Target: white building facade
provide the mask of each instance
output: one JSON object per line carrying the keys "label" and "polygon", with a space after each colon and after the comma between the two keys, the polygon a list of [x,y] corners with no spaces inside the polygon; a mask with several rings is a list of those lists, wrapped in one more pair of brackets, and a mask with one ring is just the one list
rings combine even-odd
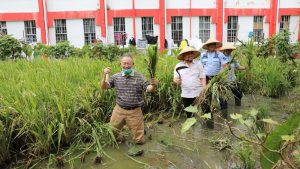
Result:
{"label": "white building facade", "polygon": [[8,34],[12,35],[18,39],[22,39],[29,42],[40,42],[52,45],[58,42],[67,40],[73,45],[77,47],[81,47],[85,44],[89,44],[98,39],[108,43],[122,44],[122,37],[125,33],[127,38],[134,37],[138,43],[144,41],[146,35],[158,36],[158,40],[161,50],[164,48],[165,39],[173,39],[178,44],[181,40],[186,39],[190,40],[199,39],[203,42],[210,38],[215,38],[221,41],[234,43],[238,40],[247,41],[251,35],[257,41],[263,38],[267,38],[283,30],[289,30],[291,34],[290,39],[291,42],[296,42],[300,40],[299,26],[300,24],[300,0],[188,0],[77,0],[0,0],[0,29],[2,34]]}

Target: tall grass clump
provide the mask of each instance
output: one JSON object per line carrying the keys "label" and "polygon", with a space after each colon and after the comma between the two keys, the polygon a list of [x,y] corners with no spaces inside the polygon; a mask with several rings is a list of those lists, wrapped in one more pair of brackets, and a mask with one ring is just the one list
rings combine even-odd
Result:
{"label": "tall grass clump", "polygon": [[[100,61],[91,59],[70,59],[66,60],[49,60],[47,63],[40,60],[33,62],[20,61],[16,62],[0,62],[0,108],[1,130],[0,142],[10,149],[8,153],[2,148],[0,154],[6,154],[6,158],[10,153],[18,152],[24,155],[28,155],[37,157],[46,156],[54,152],[58,152],[74,143],[75,139],[85,135],[78,134],[79,120],[84,120],[89,123],[94,123],[95,118],[100,123],[106,122],[109,112],[106,108],[110,105],[97,104],[98,95],[96,94],[99,90],[98,83],[101,77],[103,67]],[[113,143],[100,135],[98,136],[108,145]],[[113,95],[106,92],[103,96],[108,95]],[[107,128],[101,128],[108,131]],[[96,125],[92,125],[97,129]],[[113,99],[111,98],[111,105]]]}
{"label": "tall grass clump", "polygon": [[[279,59],[268,57],[270,58],[262,58],[254,57],[252,60],[252,68],[247,70],[243,72],[238,72],[238,78],[245,93],[254,93],[272,97],[278,97],[283,95],[287,93],[292,87],[293,82],[290,78],[290,72],[292,68],[283,63]],[[292,72],[296,74],[298,72]],[[292,75],[295,76],[297,75]]]}

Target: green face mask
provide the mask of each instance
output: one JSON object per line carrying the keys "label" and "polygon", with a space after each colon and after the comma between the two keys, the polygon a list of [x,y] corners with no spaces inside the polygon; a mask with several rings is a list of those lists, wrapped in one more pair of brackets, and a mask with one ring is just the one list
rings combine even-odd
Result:
{"label": "green face mask", "polygon": [[123,69],[123,73],[126,75],[128,75],[132,73],[133,69],[131,68],[127,69]]}

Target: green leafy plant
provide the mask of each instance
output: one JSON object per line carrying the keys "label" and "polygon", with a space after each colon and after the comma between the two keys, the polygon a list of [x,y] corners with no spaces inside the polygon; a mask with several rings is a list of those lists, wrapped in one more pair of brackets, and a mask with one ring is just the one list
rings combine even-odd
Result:
{"label": "green leafy plant", "polygon": [[148,64],[148,70],[151,78],[154,78],[155,76],[157,63],[158,61],[158,49],[157,45],[150,45],[147,49],[147,58],[146,60]]}
{"label": "green leafy plant", "polygon": [[1,60],[12,59],[16,59],[21,57],[21,49],[22,51],[21,45],[18,41],[18,40],[13,37],[9,35],[5,35],[0,37],[0,58]]}

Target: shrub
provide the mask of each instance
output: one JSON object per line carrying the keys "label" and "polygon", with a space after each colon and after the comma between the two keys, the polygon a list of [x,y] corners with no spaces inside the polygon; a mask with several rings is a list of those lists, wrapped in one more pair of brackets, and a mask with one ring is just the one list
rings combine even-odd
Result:
{"label": "shrub", "polygon": [[0,58],[1,60],[12,59],[16,59],[21,57],[21,49],[22,51],[21,45],[18,41],[18,40],[9,35],[5,35],[0,37]]}
{"label": "shrub", "polygon": [[50,46],[46,51],[47,56],[51,58],[62,59],[70,57],[75,55],[76,53],[75,47],[71,45],[70,44],[68,41],[63,41],[65,42],[60,42],[53,46]]}

